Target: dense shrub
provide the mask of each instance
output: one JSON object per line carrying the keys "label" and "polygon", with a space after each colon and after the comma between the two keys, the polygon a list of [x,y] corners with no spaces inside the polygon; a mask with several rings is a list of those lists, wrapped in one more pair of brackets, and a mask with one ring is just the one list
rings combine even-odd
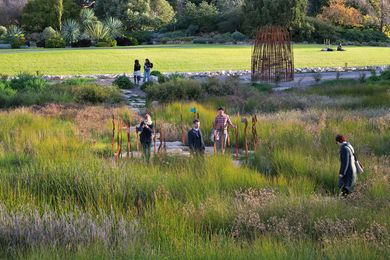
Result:
{"label": "dense shrub", "polygon": [[236,84],[239,84],[233,78],[225,81],[222,81],[217,78],[209,78],[206,82],[202,84],[203,89],[206,94],[216,96],[221,96],[230,95],[234,93],[234,89]]}
{"label": "dense shrub", "polygon": [[43,39],[47,40],[57,35],[57,32],[51,27],[47,27],[43,30],[42,35]]}
{"label": "dense shrub", "polygon": [[120,46],[132,46],[140,44],[136,41],[138,40],[133,37],[129,36],[124,36],[120,37],[116,37],[115,40],[117,41],[117,45]]}
{"label": "dense shrub", "polygon": [[247,36],[238,31],[236,31],[231,34],[231,38],[236,41],[243,41],[247,40]]}
{"label": "dense shrub", "polygon": [[160,41],[162,44],[166,44],[173,39],[166,37],[164,37],[160,39]]}
{"label": "dense shrub", "polygon": [[213,38],[214,42],[219,43],[221,43],[232,42],[233,40],[230,33],[227,33],[223,34],[217,34],[213,36]]}
{"label": "dense shrub", "polygon": [[20,35],[12,37],[11,38],[10,40],[11,48],[16,49],[20,48],[23,45],[25,45],[25,41],[26,41],[23,34]]}
{"label": "dense shrub", "polygon": [[153,76],[156,76],[158,78],[158,82],[161,83],[165,83],[163,82],[167,81],[167,77],[163,75],[160,71],[155,71],[157,70],[151,72],[152,77]]}
{"label": "dense shrub", "polygon": [[201,84],[197,81],[193,80],[179,79],[171,80],[161,84],[153,84],[145,88],[145,92],[147,93],[148,99],[153,100],[158,100],[164,102],[169,102],[177,100],[197,100],[203,97],[203,93]]}
{"label": "dense shrub", "polygon": [[153,81],[146,81],[148,82],[144,82],[141,86],[140,89],[144,91],[150,86],[155,85]]}
{"label": "dense shrub", "polygon": [[121,95],[117,87],[103,87],[98,85],[90,84],[79,86],[75,86],[71,88],[71,91],[74,96],[76,102],[81,103],[90,103],[94,104],[99,103],[113,103],[121,101]]}
{"label": "dense shrub", "polygon": [[19,91],[29,90],[34,91],[39,91],[47,87],[47,81],[40,76],[39,75],[35,76],[30,74],[25,73],[21,73],[15,77],[10,80],[9,85],[12,89]]}
{"label": "dense shrub", "polygon": [[42,39],[36,42],[36,46],[41,48],[45,48],[45,41],[46,43],[45,39]]}
{"label": "dense shrub", "polygon": [[130,79],[125,75],[120,75],[114,80],[113,85],[117,86],[122,89],[130,89],[134,86]]}
{"label": "dense shrub", "polygon": [[75,48],[76,47],[91,47],[92,45],[92,41],[89,39],[82,39],[76,42],[71,44],[71,46]]}
{"label": "dense shrub", "polygon": [[138,43],[142,44],[143,43],[152,43],[152,32],[144,31],[134,31],[128,36],[130,36],[135,39],[136,39]]}
{"label": "dense shrub", "polygon": [[7,34],[7,28],[3,26],[0,26],[0,39],[6,36]]}
{"label": "dense shrub", "polygon": [[106,39],[106,40],[98,42],[96,45],[96,47],[116,47],[117,43],[116,40],[114,40]]}
{"label": "dense shrub", "polygon": [[45,47],[48,48],[65,48],[65,40],[58,35],[56,35],[50,38],[45,41]]}

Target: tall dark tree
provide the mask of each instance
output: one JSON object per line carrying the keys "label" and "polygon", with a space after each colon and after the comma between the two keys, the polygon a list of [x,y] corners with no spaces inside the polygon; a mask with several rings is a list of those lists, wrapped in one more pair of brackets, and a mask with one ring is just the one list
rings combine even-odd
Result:
{"label": "tall dark tree", "polygon": [[[23,10],[22,17],[22,25],[26,31],[31,32],[41,32],[45,28],[50,26],[58,30],[60,30],[61,25],[60,20],[62,21],[69,18],[78,18],[80,11],[80,7],[72,0],[61,0],[60,4],[59,0],[30,0],[27,4]],[[63,7],[60,5],[63,4]]]}
{"label": "tall dark tree", "polygon": [[290,28],[293,27],[298,27],[303,24],[307,9],[308,4],[307,0],[244,0],[243,11],[245,15],[245,18],[244,22],[246,30],[253,33],[258,26],[273,25],[278,25]]}
{"label": "tall dark tree", "polygon": [[321,9],[329,4],[329,0],[309,0],[308,3],[308,15],[313,16],[315,16],[321,12]]}

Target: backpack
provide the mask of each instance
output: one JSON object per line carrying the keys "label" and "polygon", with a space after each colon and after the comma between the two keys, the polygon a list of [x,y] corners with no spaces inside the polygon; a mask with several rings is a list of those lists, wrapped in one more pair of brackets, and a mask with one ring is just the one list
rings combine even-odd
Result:
{"label": "backpack", "polygon": [[358,174],[364,173],[364,168],[360,162],[359,161],[355,153],[353,148],[349,145],[346,145],[346,149],[347,147],[351,152],[354,157],[355,161],[355,167]]}
{"label": "backpack", "polygon": [[150,63],[150,68],[153,68],[153,63]]}

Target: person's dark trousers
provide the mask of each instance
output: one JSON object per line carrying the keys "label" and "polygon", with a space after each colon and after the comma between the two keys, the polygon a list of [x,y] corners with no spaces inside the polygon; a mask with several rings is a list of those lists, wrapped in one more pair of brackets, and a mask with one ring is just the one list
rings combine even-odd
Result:
{"label": "person's dark trousers", "polygon": [[148,163],[150,162],[151,150],[151,143],[147,142],[142,144],[143,154],[144,160]]}

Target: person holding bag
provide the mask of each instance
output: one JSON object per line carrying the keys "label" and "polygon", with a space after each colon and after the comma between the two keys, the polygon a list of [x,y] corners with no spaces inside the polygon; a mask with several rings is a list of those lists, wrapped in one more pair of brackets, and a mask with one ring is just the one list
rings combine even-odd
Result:
{"label": "person holding bag", "polygon": [[341,195],[346,196],[352,192],[357,180],[357,173],[363,173],[363,168],[360,163],[356,158],[354,151],[354,149],[351,144],[347,141],[346,137],[340,134],[336,135],[336,142],[340,148],[340,164],[341,162],[339,173],[339,181],[338,185],[341,190]]}

